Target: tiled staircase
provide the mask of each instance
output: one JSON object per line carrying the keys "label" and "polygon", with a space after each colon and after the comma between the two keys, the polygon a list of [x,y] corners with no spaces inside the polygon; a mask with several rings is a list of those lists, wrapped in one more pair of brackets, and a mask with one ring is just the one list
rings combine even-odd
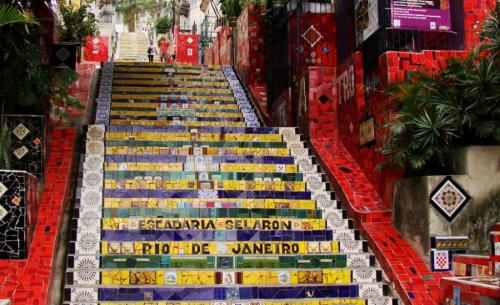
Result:
{"label": "tiled staircase", "polygon": [[116,60],[125,61],[135,61],[133,62],[142,61],[148,61],[147,52],[148,47],[149,43],[148,37],[146,32],[121,32],[117,44],[117,48],[115,58]]}
{"label": "tiled staircase", "polygon": [[89,126],[83,149],[77,201],[75,207],[66,278],[64,304],[162,304],[260,305],[309,304],[323,305],[336,304],[375,305],[398,304],[391,295],[373,256],[330,189],[329,184],[295,128],[263,128],[231,67],[166,66],[142,63],[108,63],[103,66],[95,125]]}

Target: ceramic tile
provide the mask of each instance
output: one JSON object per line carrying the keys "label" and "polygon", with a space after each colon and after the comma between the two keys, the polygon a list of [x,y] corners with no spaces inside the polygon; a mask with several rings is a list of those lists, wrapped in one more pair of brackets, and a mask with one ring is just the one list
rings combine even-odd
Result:
{"label": "ceramic tile", "polygon": [[20,115],[6,115],[5,118],[11,132],[11,145],[12,149],[11,166],[12,169],[28,171],[39,179],[43,177],[44,164],[46,156],[47,143],[46,142],[46,129],[43,116],[31,115],[22,116]]}
{"label": "ceramic tile", "polygon": [[452,221],[465,206],[470,200],[470,196],[450,177],[446,177],[434,190],[431,194],[431,203],[436,209],[439,213],[449,221]]}

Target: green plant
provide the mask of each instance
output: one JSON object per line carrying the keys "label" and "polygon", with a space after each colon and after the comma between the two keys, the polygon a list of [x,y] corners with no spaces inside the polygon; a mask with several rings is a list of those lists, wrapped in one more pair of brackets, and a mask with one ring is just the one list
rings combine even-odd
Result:
{"label": "green plant", "polygon": [[71,108],[84,109],[84,105],[81,104],[78,99],[69,94],[69,87],[78,79],[79,75],[78,73],[71,69],[62,69],[55,72],[51,80],[50,93],[51,111],[51,115],[56,119],[62,118],[60,119],[66,120],[69,118],[68,111]]}
{"label": "green plant", "polygon": [[390,133],[381,149],[387,158],[386,163],[391,163],[417,171],[427,170],[435,166],[445,167],[446,161],[457,148],[469,145],[500,144],[500,74],[499,55],[500,21],[499,0],[495,10],[491,11],[491,16],[485,21],[480,34],[484,41],[464,59],[448,58],[446,68],[435,73],[424,70],[416,72],[411,79],[395,85],[386,92],[397,102],[397,110],[394,121],[389,123]]}
{"label": "green plant", "polygon": [[172,20],[169,18],[165,16],[160,18],[159,18],[156,23],[156,32],[159,33],[167,33],[172,27]]}
{"label": "green plant", "polygon": [[6,25],[19,23],[22,24],[31,24],[38,25],[38,22],[29,15],[20,10],[16,7],[12,5],[6,4],[0,4],[0,27],[6,26]]}
{"label": "green plant", "polygon": [[11,138],[11,133],[9,128],[6,121],[5,121],[0,129],[0,168],[3,169],[9,169],[11,168],[10,164],[10,160]]}
{"label": "green plant", "polygon": [[136,20],[141,13],[148,12],[154,19],[158,15],[161,10],[161,2],[153,0],[121,0],[117,3],[116,10],[117,12],[123,14],[126,23],[129,31],[134,32],[136,25]]}
{"label": "green plant", "polygon": [[240,14],[242,10],[242,3],[238,0],[220,0],[220,4],[222,12],[225,16],[230,17],[238,17]]}
{"label": "green plant", "polygon": [[77,73],[73,71],[69,72],[63,70],[55,73],[50,66],[46,64],[42,54],[34,42],[39,40],[40,32],[36,26],[36,22],[25,20],[5,23],[6,18],[0,17],[4,25],[0,27],[0,36],[2,40],[0,47],[0,96],[0,168],[9,168],[10,144],[10,132],[4,118],[6,113],[15,114],[41,114],[51,106],[46,102],[52,99],[59,100],[60,107],[79,107],[74,100],[66,96],[69,82],[73,82],[75,78],[69,76],[69,73]]}
{"label": "green plant", "polygon": [[[0,37],[2,37],[2,44],[0,44],[0,54],[2,54],[0,61],[0,82],[3,84],[0,87],[0,168],[10,169],[10,164],[11,134],[5,118],[6,111],[14,107],[14,101],[18,101],[25,105],[34,104],[37,102],[32,98],[35,94],[44,94],[43,84],[31,80],[41,71],[29,61],[33,58],[26,58],[23,56],[16,56],[20,54],[32,55],[36,61],[39,53],[26,38],[31,35],[29,25],[38,25],[38,22],[29,15],[24,13],[21,8],[13,5],[5,4],[0,4]],[[26,81],[20,85],[13,77],[18,76],[17,80]],[[26,100],[16,100],[15,98],[21,98],[26,97]],[[31,77],[25,73],[31,73]],[[7,74],[12,71],[14,74]]]}
{"label": "green plant", "polygon": [[480,37],[485,42],[480,46],[480,50],[483,50],[489,52],[489,56],[491,60],[498,62],[500,55],[500,1],[496,0],[496,5],[494,9],[490,11],[490,17],[486,19],[486,20],[482,26]]}
{"label": "green plant", "polygon": [[97,32],[97,21],[95,17],[92,13],[88,12],[88,5],[83,5],[76,7],[71,6],[64,3],[64,1],[60,1],[60,10],[63,18],[62,32],[61,30],[60,39],[61,41],[72,42],[79,42],[84,43],[86,37],[91,36],[95,36]]}

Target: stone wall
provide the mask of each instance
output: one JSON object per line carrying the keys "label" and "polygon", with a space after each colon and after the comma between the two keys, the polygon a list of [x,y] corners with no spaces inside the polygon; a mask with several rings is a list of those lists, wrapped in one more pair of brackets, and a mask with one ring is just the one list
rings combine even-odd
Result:
{"label": "stone wall", "polygon": [[492,225],[500,220],[500,183],[500,146],[473,146],[459,150],[454,159],[456,166],[455,172],[450,172],[452,178],[471,198],[451,221],[445,218],[430,202],[431,195],[434,190],[446,176],[429,176],[400,180],[395,183],[394,194],[394,224],[400,232],[412,245],[415,250],[428,262],[430,246],[430,237],[438,235],[466,235],[470,238],[469,242],[471,250],[475,252],[486,252],[489,248],[489,232]]}

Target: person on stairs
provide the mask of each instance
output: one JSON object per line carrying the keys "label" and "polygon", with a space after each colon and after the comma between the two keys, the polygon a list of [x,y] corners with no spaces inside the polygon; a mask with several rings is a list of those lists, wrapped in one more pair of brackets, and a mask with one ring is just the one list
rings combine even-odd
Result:
{"label": "person on stairs", "polygon": [[168,60],[168,51],[169,43],[167,39],[163,39],[160,43],[160,60],[163,64],[163,62]]}
{"label": "person on stairs", "polygon": [[151,41],[149,46],[147,50],[147,51],[149,62],[153,62],[154,58],[154,56],[157,52],[155,47],[154,46],[153,41]]}

